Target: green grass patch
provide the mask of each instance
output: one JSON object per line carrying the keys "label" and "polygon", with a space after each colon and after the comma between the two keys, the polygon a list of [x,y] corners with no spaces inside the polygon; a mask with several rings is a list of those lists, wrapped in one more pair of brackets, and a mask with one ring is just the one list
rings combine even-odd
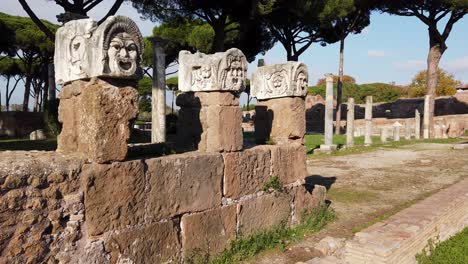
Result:
{"label": "green grass patch", "polygon": [[428,245],[421,254],[416,255],[416,260],[421,264],[464,264],[468,263],[468,228],[465,228],[464,230],[447,240],[436,245],[432,240],[429,240]]}
{"label": "green grass patch", "polygon": [[453,144],[463,142],[463,139],[458,138],[438,139],[407,140],[403,138],[399,141],[389,141],[385,143],[380,143],[380,137],[371,137],[374,143],[369,146],[364,146],[364,137],[354,137],[354,147],[350,148],[343,148],[346,143],[346,135],[334,135],[333,140],[333,144],[337,145],[338,149],[329,153],[313,154],[313,150],[319,148],[321,144],[324,144],[324,135],[305,135],[305,142],[307,154],[312,158],[316,158],[329,157],[330,155],[337,156],[356,154],[372,151],[383,148],[398,148],[403,146],[408,145],[419,143],[430,143],[449,144]]}
{"label": "green grass patch", "polygon": [[280,225],[276,227],[266,231],[259,232],[253,235],[245,237],[241,237],[231,242],[230,247],[217,256],[211,257],[207,254],[200,254],[201,252],[194,251],[186,260],[186,263],[199,264],[203,263],[218,264],[238,263],[252,257],[265,250],[278,249],[284,250],[292,243],[298,241],[307,235],[321,230],[325,225],[336,218],[335,212],[330,208],[322,206],[306,215],[305,220],[300,224],[292,228],[287,228],[285,224]]}
{"label": "green grass patch", "polygon": [[327,193],[327,199],[331,200],[332,201],[344,203],[361,203],[366,202],[375,198],[377,198],[377,194],[373,192],[369,191],[359,191],[350,189],[342,188],[331,188]]}
{"label": "green grass patch", "polygon": [[264,191],[274,190],[279,191],[281,190],[282,185],[277,176],[273,176],[275,177],[271,177],[267,183],[265,183],[262,189]]}

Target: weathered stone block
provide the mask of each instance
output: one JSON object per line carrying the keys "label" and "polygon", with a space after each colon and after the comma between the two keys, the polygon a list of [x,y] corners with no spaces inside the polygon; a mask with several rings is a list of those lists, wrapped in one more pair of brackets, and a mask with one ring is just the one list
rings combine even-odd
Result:
{"label": "weathered stone block", "polygon": [[263,186],[268,182],[271,176],[270,174],[271,164],[271,157],[270,148],[266,146],[258,146],[251,149],[245,150],[241,152],[228,153],[223,155],[225,168],[224,173],[224,196],[230,198],[236,199],[241,196],[254,193],[262,190]]}
{"label": "weathered stone block", "polygon": [[224,207],[193,214],[186,214],[182,216],[181,223],[181,228],[183,251],[185,256],[189,255],[194,252],[212,255],[219,253],[226,248],[231,240],[235,239],[236,235],[236,206],[234,205]]}
{"label": "weathered stone block", "polygon": [[223,162],[221,154],[213,154],[192,152],[188,153],[146,160],[148,166],[147,173],[150,188],[148,198],[148,220],[157,220],[166,219],[173,216],[188,212],[194,212],[213,208],[221,205],[222,190],[221,189],[221,183],[223,175]]}
{"label": "weathered stone block", "polygon": [[307,175],[306,162],[306,150],[304,146],[297,144],[293,144],[289,145],[279,145],[271,146],[272,164],[272,176],[278,177],[280,181],[284,184],[288,184],[296,181],[304,179]]}
{"label": "weathered stone block", "polygon": [[277,64],[259,67],[252,75],[252,81],[251,94],[259,100],[283,97],[295,96],[304,97],[307,95],[308,79],[308,74],[307,67],[304,63],[290,61],[282,64]]}
{"label": "weathered stone block", "polygon": [[112,161],[124,160],[127,153],[127,141],[130,135],[129,122],[137,116],[138,112],[138,94],[137,90],[129,86],[122,85],[118,87],[108,82],[99,79],[95,79],[88,82],[80,81],[76,81],[69,85],[68,89],[75,90],[80,90],[78,96],[73,96],[72,98],[61,101],[59,109],[59,121],[63,123],[64,128],[58,138],[58,151],[66,153],[75,152],[83,153],[91,161],[102,163]]}
{"label": "weathered stone block", "polygon": [[242,126],[242,112],[239,106],[239,99],[234,93],[228,92],[190,92],[182,94],[177,97],[177,105],[181,106],[179,113],[177,136],[177,145],[179,149],[194,150],[199,150],[205,152],[225,152],[241,150],[243,145]]}
{"label": "weathered stone block", "polygon": [[325,200],[326,192],[326,187],[319,185],[302,185],[293,188],[290,192],[294,198],[294,204],[292,216],[291,224],[294,225],[301,223],[306,215],[314,210],[324,204]]}
{"label": "weathered stone block", "polygon": [[245,87],[247,68],[248,63],[243,53],[238,49],[232,48],[224,52],[220,52],[208,55],[203,53],[198,53],[192,54],[188,51],[181,51],[179,54],[179,80],[178,84],[179,90],[184,92],[193,91],[242,91]]}
{"label": "weathered stone block", "polygon": [[117,162],[110,164],[97,164],[95,163],[85,166],[82,175],[86,185],[85,194],[86,223],[88,232],[92,236],[101,234],[107,231],[122,229],[129,225],[134,225],[144,223],[145,207],[145,199],[147,195],[145,192],[145,182],[144,165],[142,161]]}
{"label": "weathered stone block", "polygon": [[105,244],[105,250],[110,253],[111,256],[110,263],[178,263],[180,259],[180,250],[181,246],[178,239],[177,229],[177,225],[171,221],[167,222],[153,224],[142,228],[134,229],[119,233],[115,233]]}
{"label": "weathered stone block", "polygon": [[256,108],[255,125],[255,138],[258,143],[263,143],[270,139],[276,144],[288,144],[292,142],[298,142],[303,144],[305,131],[305,102],[304,98],[298,97],[286,97],[257,102]]}
{"label": "weathered stone block", "polygon": [[240,209],[238,214],[239,232],[242,236],[247,236],[259,231],[268,229],[279,225],[288,223],[291,210],[292,197],[285,193],[280,193],[276,192],[276,193],[267,194],[253,199],[244,201],[240,203]]}
{"label": "weathered stone block", "polygon": [[199,151],[208,152],[228,152],[241,150],[243,146],[242,121],[242,110],[236,106],[209,106],[207,107],[203,107],[200,112],[200,119],[202,127],[202,132],[198,149]]}

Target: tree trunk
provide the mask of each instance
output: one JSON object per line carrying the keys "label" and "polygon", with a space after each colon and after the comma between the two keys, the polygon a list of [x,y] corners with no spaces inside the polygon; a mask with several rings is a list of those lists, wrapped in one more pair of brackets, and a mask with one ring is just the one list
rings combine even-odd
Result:
{"label": "tree trunk", "polygon": [[340,44],[340,51],[339,68],[339,72],[338,77],[339,75],[337,86],[337,94],[336,101],[337,99],[336,110],[336,117],[335,115],[336,124],[335,135],[339,135],[341,131],[341,123],[340,125],[341,117],[341,113],[342,95],[343,75],[344,54],[344,43],[345,39],[341,37]]}
{"label": "tree trunk", "polygon": [[53,100],[56,99],[56,91],[55,74],[54,65],[53,63],[49,63],[48,66],[48,88],[49,96],[48,94],[49,100]]}
{"label": "tree trunk", "polygon": [[427,66],[428,64],[427,73],[427,77],[426,84],[427,82],[426,94],[431,96],[429,104],[429,137],[432,138],[434,137],[433,128],[434,123],[433,123],[435,112],[435,104],[436,90],[438,83],[438,79],[437,72],[439,63],[442,56],[446,48],[444,44],[437,43],[434,37],[430,37],[430,48],[427,60]]}
{"label": "tree trunk", "polygon": [[226,34],[225,35],[224,20],[223,23],[218,23],[213,27],[215,34],[213,44],[212,48],[211,46],[212,53],[224,51],[225,47],[224,43]]}
{"label": "tree trunk", "polygon": [[[26,77],[25,87],[23,103],[23,112],[28,112],[29,99],[30,95],[31,84],[32,78],[29,76]],[[29,73],[28,75],[30,75]]]}

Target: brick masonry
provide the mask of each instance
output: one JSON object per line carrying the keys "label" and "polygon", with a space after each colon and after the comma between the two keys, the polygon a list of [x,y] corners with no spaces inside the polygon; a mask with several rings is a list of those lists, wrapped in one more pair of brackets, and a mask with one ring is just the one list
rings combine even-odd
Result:
{"label": "brick masonry", "polygon": [[[226,248],[233,239],[284,223],[290,225],[299,223],[301,211],[313,209],[324,202],[326,189],[318,187],[305,186],[305,151],[303,145],[263,145],[232,153],[213,153],[191,152],[154,158],[133,160],[104,164],[90,163],[77,156],[68,156],[55,152],[0,152],[0,189],[2,197],[0,204],[0,263],[40,263],[44,262],[77,263],[157,263],[178,262],[194,253],[215,254]],[[262,191],[273,175],[277,177],[284,186],[279,190]]]}
{"label": "brick masonry", "polygon": [[391,217],[368,228],[356,234],[354,238],[346,243],[345,250],[345,263],[360,263],[365,264],[416,263],[415,255],[421,252],[426,247],[429,240],[437,242],[446,240],[450,237],[468,226],[468,179],[465,179],[460,182],[435,194],[424,200],[396,214]]}

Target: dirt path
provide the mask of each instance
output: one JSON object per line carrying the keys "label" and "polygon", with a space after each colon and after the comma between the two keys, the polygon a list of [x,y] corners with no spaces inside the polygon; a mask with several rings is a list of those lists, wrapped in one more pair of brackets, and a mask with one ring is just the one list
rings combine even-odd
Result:
{"label": "dirt path", "polygon": [[326,236],[349,238],[355,232],[381,220],[385,216],[392,215],[415,202],[421,200],[435,192],[453,184],[465,177],[468,177],[468,149],[462,150],[453,150],[451,144],[418,144],[405,146],[397,149],[381,149],[374,151],[360,154],[313,159],[308,160],[308,170],[311,176],[310,180],[318,184],[324,185],[329,188],[327,197],[338,216],[337,220],[319,233],[311,237],[307,237],[301,242],[291,247],[284,252],[266,252],[248,263],[295,263],[299,261],[306,261],[321,254],[312,248],[318,241]]}

